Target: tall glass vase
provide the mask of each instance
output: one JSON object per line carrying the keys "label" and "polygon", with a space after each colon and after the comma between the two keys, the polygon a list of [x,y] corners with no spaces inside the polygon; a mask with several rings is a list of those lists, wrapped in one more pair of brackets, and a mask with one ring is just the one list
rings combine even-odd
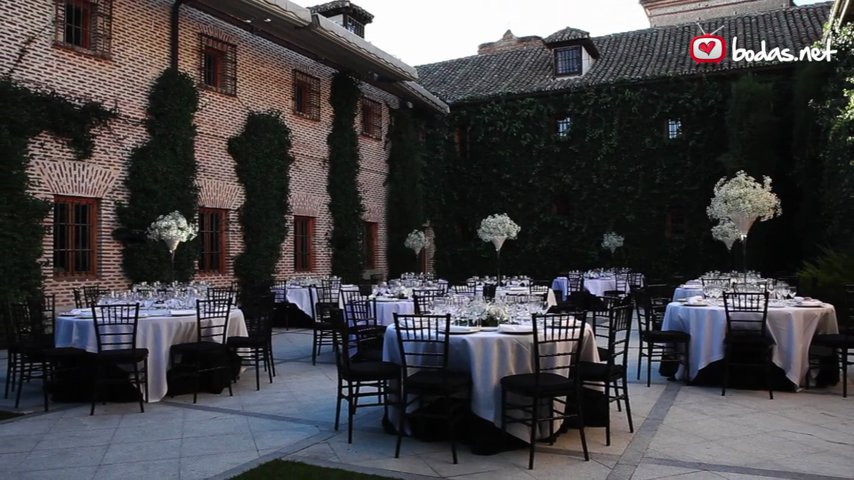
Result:
{"label": "tall glass vase", "polygon": [[501,279],[500,256],[500,252],[503,245],[507,238],[506,236],[500,236],[492,239],[492,242],[494,246],[496,251],[497,279],[497,286],[501,286]]}
{"label": "tall glass vase", "polygon": [[746,263],[747,252],[746,239],[751,228],[757,217],[744,214],[735,214],[730,216],[730,218],[736,226],[739,232],[742,245],[742,261],[744,281],[745,283],[747,279],[747,261]]}
{"label": "tall glass vase", "polygon": [[170,268],[169,281],[175,281],[175,253],[180,242],[180,240],[176,238],[170,238],[164,239],[170,254]]}

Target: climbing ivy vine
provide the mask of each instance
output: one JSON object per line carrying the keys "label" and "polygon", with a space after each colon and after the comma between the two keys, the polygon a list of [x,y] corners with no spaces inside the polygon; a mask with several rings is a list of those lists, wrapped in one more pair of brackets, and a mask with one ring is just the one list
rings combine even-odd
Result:
{"label": "climbing ivy vine", "polygon": [[193,277],[198,250],[198,240],[181,244],[177,250],[173,264],[164,243],[146,238],[145,231],[158,216],[177,210],[191,222],[197,217],[198,203],[198,188],[195,183],[197,168],[195,158],[196,127],[193,120],[200,99],[195,84],[187,74],[168,68],[155,81],[149,93],[146,124],[149,139],[131,153],[124,183],[128,193],[127,203],[118,207],[119,228],[113,234],[124,242],[123,257],[123,268],[126,275],[132,282],[149,281],[186,281]]}
{"label": "climbing ivy vine", "polygon": [[332,128],[327,138],[329,149],[327,192],[329,196],[329,208],[332,219],[332,229],[329,240],[332,256],[332,273],[341,277],[348,282],[357,282],[361,277],[363,266],[362,240],[364,207],[358,184],[359,167],[360,161],[358,145],[358,137],[355,127],[357,107],[361,94],[358,83],[347,74],[340,72],[333,77],[330,100],[333,110],[333,119]]}

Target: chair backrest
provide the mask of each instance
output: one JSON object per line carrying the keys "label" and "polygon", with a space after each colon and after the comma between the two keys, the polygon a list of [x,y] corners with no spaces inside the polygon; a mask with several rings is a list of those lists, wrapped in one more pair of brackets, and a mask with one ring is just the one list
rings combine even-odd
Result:
{"label": "chair backrest", "polygon": [[413,299],[414,301],[414,310],[416,314],[427,314],[432,313],[434,308],[436,299],[439,298],[444,297],[445,294],[440,290],[428,289],[430,290],[418,290],[414,291]]}
{"label": "chair backrest", "polygon": [[534,340],[533,348],[534,362],[534,370],[535,374],[550,373],[570,377],[571,368],[578,364],[578,359],[584,343],[584,334],[587,321],[587,316],[585,311],[541,314],[532,315],[533,334]]}
{"label": "chair backrest", "polygon": [[81,308],[87,308],[93,305],[96,305],[99,299],[103,296],[108,294],[109,290],[103,288],[98,285],[92,286],[83,286],[83,300],[84,304]]}
{"label": "chair backrest", "polygon": [[639,287],[643,286],[644,276],[641,272],[632,272],[628,274],[627,281],[629,289],[633,287]]}
{"label": "chair backrest", "polygon": [[538,294],[547,295],[551,287],[551,283],[546,281],[535,281],[531,283],[529,289],[531,294]]}
{"label": "chair backrest", "polygon": [[580,292],[584,290],[584,277],[582,273],[575,273],[571,272],[567,274],[567,293]]}
{"label": "chair backrest", "polygon": [[664,314],[667,306],[671,299],[667,294],[669,290],[668,286],[664,284],[651,284],[634,290],[634,296],[638,306],[643,308],[643,313],[639,315],[639,329],[640,333],[660,330],[662,325]]}
{"label": "chair backrest", "polygon": [[627,300],[609,310],[608,315],[607,346],[608,357],[599,361],[606,361],[610,366],[617,365],[622,365],[625,367],[627,363],[627,355],[629,344],[629,340],[631,333],[631,322],[633,307],[630,301]]}
{"label": "chair backrest", "polygon": [[373,326],[377,326],[377,321],[375,313],[375,305],[373,301],[366,299],[354,300],[344,305],[344,313],[345,317],[353,328]]}
{"label": "chair backrest", "polygon": [[7,327],[6,333],[10,344],[15,344],[15,345],[31,343],[36,341],[39,334],[38,328],[39,324],[33,321],[31,313],[31,306],[26,302],[13,302],[8,304]]}
{"label": "chair backrest", "polygon": [[467,295],[472,297],[475,296],[476,289],[476,285],[472,284],[468,284],[464,285],[453,285],[451,288],[454,294]]}
{"label": "chair backrest", "polygon": [[339,293],[341,290],[341,281],[338,279],[322,279],[320,284],[317,288],[318,302],[327,303],[337,303],[339,298]]}
{"label": "chair backrest", "polygon": [[629,291],[629,281],[630,273],[626,272],[615,272],[615,290],[618,292],[625,293]]}
{"label": "chair backrest", "polygon": [[854,326],[854,284],[845,284],[846,296],[846,302],[848,322],[846,323],[850,326]]}
{"label": "chair backrest", "polygon": [[[356,302],[362,302],[367,300],[367,296],[362,295],[360,291],[356,290],[351,290],[341,289],[340,294],[341,305],[343,305],[345,309],[345,317],[347,312],[346,308],[348,304]],[[337,302],[338,298],[334,301]]]}
{"label": "chair backrest", "polygon": [[351,361],[350,350],[350,330],[344,317],[343,310],[330,306],[328,312],[328,316],[333,328],[333,348],[339,377],[344,377],[349,373]]}
{"label": "chair backrest", "polygon": [[210,287],[207,289],[206,300],[227,300],[231,304],[236,304],[236,295],[235,290],[231,287]]}
{"label": "chair backrest", "polygon": [[82,291],[80,289],[74,288],[73,291],[73,295],[75,306],[75,308],[80,309],[85,308],[86,306]]}
{"label": "chair backrest", "polygon": [[135,350],[138,324],[139,303],[130,304],[92,305],[93,320],[97,342],[98,352],[120,349],[128,349]]}
{"label": "chair backrest", "polygon": [[272,334],[272,319],[275,306],[275,295],[271,294],[258,297],[242,306],[242,310],[249,337],[257,339],[269,339]]}
{"label": "chair backrest", "polygon": [[228,329],[228,323],[230,314],[231,302],[231,298],[217,298],[206,300],[197,300],[197,333],[199,342],[206,342],[225,343]]}
{"label": "chair backrest", "polygon": [[394,313],[394,320],[400,355],[404,376],[408,376],[411,369],[430,370],[442,370],[447,368],[448,362],[449,345],[450,315],[430,315],[400,314]]}
{"label": "chair backrest", "polygon": [[767,328],[767,312],[769,296],[768,292],[724,292],[723,296],[727,325],[727,335],[750,335],[765,336]]}

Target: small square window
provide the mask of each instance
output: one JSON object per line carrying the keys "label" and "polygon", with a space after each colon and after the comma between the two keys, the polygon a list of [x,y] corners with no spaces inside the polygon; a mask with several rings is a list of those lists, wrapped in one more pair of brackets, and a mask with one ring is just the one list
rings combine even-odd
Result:
{"label": "small square window", "polygon": [[572,120],[570,116],[565,117],[557,121],[557,135],[561,138],[566,138],[569,134],[571,130],[572,124]]}
{"label": "small square window", "polygon": [[349,31],[361,37],[364,37],[364,25],[360,22],[347,15],[346,20],[345,28]]}
{"label": "small square window", "polygon": [[581,46],[571,46],[573,47],[559,48],[554,51],[555,63],[555,75],[558,76],[581,75],[582,71],[582,57]]}
{"label": "small square window", "polygon": [[676,119],[669,119],[667,122],[667,139],[675,139],[681,137],[682,133],[682,124],[680,120]]}
{"label": "small square window", "polygon": [[320,120],[320,79],[295,70],[293,72],[293,112],[299,115],[312,120]]}
{"label": "small square window", "polygon": [[112,7],[112,0],[55,0],[55,40],[56,44],[72,48],[76,50],[105,57],[109,56],[111,39]]}
{"label": "small square window", "polygon": [[203,34],[199,36],[201,40],[200,53],[200,79],[203,86],[209,89],[230,95],[236,95],[236,46]]}
{"label": "small square window", "polygon": [[382,108],[379,102],[365,98],[363,98],[361,104],[361,111],[362,135],[377,139],[382,138]]}

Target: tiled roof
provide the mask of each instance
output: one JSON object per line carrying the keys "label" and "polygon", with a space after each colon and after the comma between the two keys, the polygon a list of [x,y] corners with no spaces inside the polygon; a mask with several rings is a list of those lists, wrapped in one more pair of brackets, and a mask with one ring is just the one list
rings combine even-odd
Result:
{"label": "tiled roof", "polygon": [[[589,85],[651,80],[671,77],[733,71],[760,66],[772,65],[779,62],[748,63],[744,61],[732,62],[730,53],[721,63],[696,64],[689,55],[689,45],[692,38],[700,34],[696,23],[666,26],[596,37],[591,39],[601,56],[583,76],[555,78],[553,74],[553,54],[544,44],[505,52],[466,57],[417,67],[420,83],[428,90],[449,103],[478,100],[500,95],[517,95],[566,90]],[[757,14],[743,15],[707,20],[700,23],[705,32],[712,32],[721,27],[719,34],[730,42],[737,36],[739,48],[760,49],[760,41],[765,40],[768,51],[775,47],[788,48],[796,55],[803,48],[821,39],[823,25],[828,18],[830,3],[789,8]]]}
{"label": "tiled roof", "polygon": [[569,27],[567,27],[555,33],[542,40],[547,44],[563,42],[581,39],[589,38],[589,32]]}

